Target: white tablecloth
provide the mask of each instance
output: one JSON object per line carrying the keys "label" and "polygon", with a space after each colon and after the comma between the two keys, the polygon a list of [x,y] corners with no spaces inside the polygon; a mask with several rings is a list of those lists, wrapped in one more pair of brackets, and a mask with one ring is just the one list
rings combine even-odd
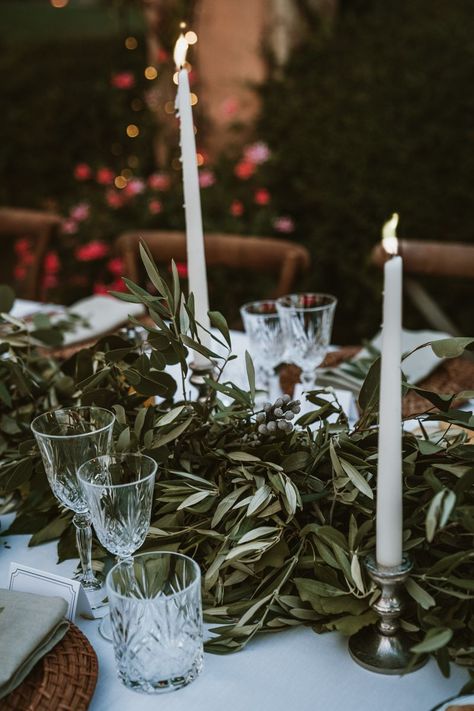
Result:
{"label": "white tablecloth", "polygon": [[[77,624],[89,639],[99,658],[99,678],[90,711],[240,711],[429,711],[435,704],[457,692],[467,679],[467,673],[455,667],[449,680],[443,679],[433,660],[421,670],[405,677],[384,676],[365,671],[352,661],[346,649],[346,640],[336,632],[318,636],[309,628],[300,628],[259,637],[241,652],[227,656],[205,655],[204,669],[200,677],[187,688],[158,697],[149,697],[129,691],[116,678],[112,647],[98,635],[98,621],[77,619]],[[0,587],[7,587],[9,563],[14,561],[66,576],[71,576],[77,564],[76,560],[56,565],[56,543],[51,543],[32,548],[27,547],[29,537],[21,535],[0,539]],[[2,516],[0,520],[3,530],[14,516]]]}
{"label": "white tablecloth", "polygon": [[[93,645],[99,660],[99,679],[89,711],[145,711],[157,709],[164,711],[272,711],[375,711],[429,711],[433,706],[455,694],[467,680],[467,673],[454,666],[451,679],[445,680],[432,660],[422,669],[405,677],[390,677],[365,671],[352,661],[347,651],[345,638],[337,633],[317,635],[309,628],[298,628],[257,638],[242,652],[227,656],[205,655],[205,665],[201,676],[189,686],[176,693],[148,697],[129,691],[116,678],[112,645],[104,641],[98,633],[98,621],[78,619],[77,623]],[[14,561],[66,576],[72,576],[78,560],[57,563],[56,543],[51,543],[28,549],[28,536],[10,536],[0,540],[0,587],[7,587],[9,563]],[[12,515],[0,517],[0,522],[3,530],[14,520]],[[241,340],[235,350],[241,350],[243,344]],[[236,374],[228,373],[231,380]]]}

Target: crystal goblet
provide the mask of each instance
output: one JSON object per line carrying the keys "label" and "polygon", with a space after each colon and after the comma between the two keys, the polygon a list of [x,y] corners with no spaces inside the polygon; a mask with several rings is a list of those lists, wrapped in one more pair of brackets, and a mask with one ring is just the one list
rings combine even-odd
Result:
{"label": "crystal goblet", "polygon": [[274,368],[282,362],[284,355],[285,348],[280,317],[275,300],[265,300],[252,302],[243,305],[240,310],[245,330],[249,340],[249,351],[255,363],[257,386],[268,391],[270,378],[274,372]]}
{"label": "crystal goblet", "polygon": [[82,570],[78,578],[86,591],[99,590],[102,584],[93,571],[91,561],[91,552],[92,536],[88,507],[77,478],[78,469],[83,462],[96,456],[105,454],[110,450],[112,442],[112,434],[115,418],[113,413],[103,408],[95,407],[77,407],[55,410],[36,417],[30,425],[39,448],[49,483],[53,493],[59,502],[74,512],[73,522],[76,528],[76,539]]}
{"label": "crystal goblet", "polygon": [[332,328],[337,299],[333,295],[318,293],[302,293],[283,296],[277,300],[277,308],[280,315],[286,346],[287,357],[302,369],[302,384],[305,389],[314,386],[316,368],[321,364],[327,352],[331,340]]}
{"label": "crystal goblet", "polygon": [[[144,543],[150,524],[157,463],[150,457],[136,453],[125,453],[99,456],[86,462],[79,468],[78,476],[90,513],[95,532],[101,544],[120,561],[130,557]],[[102,619],[99,629],[103,637],[108,640],[112,639],[109,616]]]}
{"label": "crystal goblet", "polygon": [[147,693],[157,693],[179,689],[193,681],[202,669],[203,649],[203,633],[201,599],[200,570],[196,562],[186,556],[171,552],[154,552],[141,554],[118,564],[109,573],[106,580],[112,626],[114,650],[119,677],[125,685],[131,689]]}

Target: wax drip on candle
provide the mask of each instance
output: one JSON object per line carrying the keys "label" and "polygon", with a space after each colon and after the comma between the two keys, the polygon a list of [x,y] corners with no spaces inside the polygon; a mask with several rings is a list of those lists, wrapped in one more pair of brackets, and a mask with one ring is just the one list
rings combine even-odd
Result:
{"label": "wax drip on candle", "polygon": [[398,225],[399,219],[398,213],[393,213],[390,219],[383,225],[382,232],[382,241],[383,247],[386,253],[392,255],[392,256],[398,254],[398,241],[396,231]]}

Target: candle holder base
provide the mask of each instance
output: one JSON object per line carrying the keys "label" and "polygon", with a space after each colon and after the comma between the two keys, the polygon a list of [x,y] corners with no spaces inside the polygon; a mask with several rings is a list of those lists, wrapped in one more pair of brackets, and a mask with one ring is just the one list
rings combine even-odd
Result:
{"label": "candle holder base", "polygon": [[414,656],[410,649],[412,643],[400,626],[399,620],[403,605],[400,593],[400,586],[407,577],[412,567],[412,563],[405,555],[400,566],[390,567],[378,566],[373,556],[368,556],[365,563],[370,576],[381,590],[381,594],[373,604],[373,608],[380,618],[376,624],[363,628],[349,639],[349,651],[353,659],[364,668],[377,673],[397,675],[414,671],[422,667],[427,661],[427,655],[420,656],[414,661]]}
{"label": "candle holder base", "polygon": [[198,394],[197,401],[202,403],[208,400],[214,393],[214,392],[206,381],[206,377],[215,380],[216,376],[216,369],[213,363],[209,361],[209,364],[199,364],[193,361],[189,366],[192,373],[189,379],[190,384],[197,390]]}

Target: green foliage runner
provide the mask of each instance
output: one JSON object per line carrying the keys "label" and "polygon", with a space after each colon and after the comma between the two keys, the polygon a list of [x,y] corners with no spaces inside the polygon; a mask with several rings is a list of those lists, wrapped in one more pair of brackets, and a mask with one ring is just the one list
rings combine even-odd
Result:
{"label": "green foliage runner", "polygon": [[[159,470],[152,524],[143,550],[178,550],[195,558],[203,571],[203,600],[206,620],[215,623],[213,639],[206,644],[209,652],[226,653],[242,649],[257,633],[306,624],[318,632],[337,630],[348,636],[375,620],[370,605],[376,590],[364,570],[363,558],[375,548],[375,494],[377,455],[377,363],[370,369],[360,396],[361,418],[352,430],[335,397],[328,402],[317,389],[308,396],[314,409],[296,420],[296,427],[267,426],[270,421],[291,421],[284,413],[298,411],[298,404],[283,398],[263,409],[255,406],[255,386],[252,362],[247,355],[248,391],[222,379],[222,370],[233,357],[229,332],[222,314],[210,313],[211,321],[220,336],[213,336],[218,354],[198,342],[192,295],[185,300],[174,265],[171,288],[162,280],[149,254],[142,248],[144,264],[158,295],[153,296],[127,280],[128,293],[120,298],[146,305],[154,325],[146,328],[148,353],[144,354],[141,340],[113,335],[61,362],[39,346],[43,332],[31,338],[23,323],[4,314],[0,334],[0,486],[3,494],[21,493],[21,507],[9,533],[32,533],[30,546],[58,538],[59,559],[76,556],[70,513],[59,509],[51,493],[28,425],[35,414],[60,405],[95,404],[113,409],[117,416],[115,435],[118,451],[140,450],[158,460]],[[412,635],[414,653],[432,652],[443,674],[448,674],[450,661],[474,669],[474,449],[466,433],[474,428],[473,414],[455,408],[454,397],[422,392],[434,405],[420,419],[420,435],[403,434],[404,508],[404,542],[415,564],[406,586],[408,602],[402,625]],[[191,400],[186,381],[188,352],[191,347],[218,362],[219,379],[208,382],[213,395],[203,404]],[[450,339],[432,345],[447,358],[459,354],[471,339]],[[177,383],[165,369],[179,363],[181,376]],[[445,431],[429,434],[432,421],[448,423]],[[106,554],[96,545],[95,559],[104,561]],[[160,404],[149,403],[157,395]]]}

